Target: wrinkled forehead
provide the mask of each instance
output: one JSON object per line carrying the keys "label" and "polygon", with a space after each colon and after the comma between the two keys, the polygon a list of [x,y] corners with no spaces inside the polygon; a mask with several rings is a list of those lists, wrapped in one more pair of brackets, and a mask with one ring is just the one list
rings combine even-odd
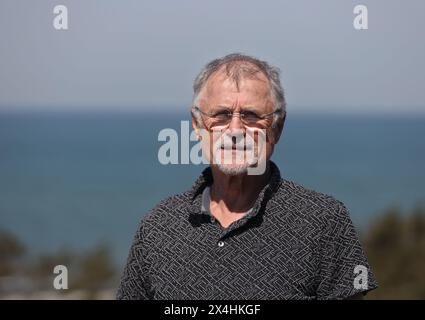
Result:
{"label": "wrinkled forehead", "polygon": [[234,73],[227,72],[225,68],[221,68],[210,76],[201,94],[201,100],[203,100],[209,104],[221,103],[232,104],[237,100],[241,103],[246,103],[250,104],[259,103],[265,104],[268,100],[271,100],[271,90],[269,81],[265,75],[259,70],[252,71],[252,69],[249,71]]}

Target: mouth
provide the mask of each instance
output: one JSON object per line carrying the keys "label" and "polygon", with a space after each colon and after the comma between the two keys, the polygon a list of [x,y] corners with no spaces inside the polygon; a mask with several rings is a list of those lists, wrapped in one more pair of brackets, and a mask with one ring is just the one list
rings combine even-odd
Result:
{"label": "mouth", "polygon": [[222,150],[229,150],[236,151],[236,150],[243,151],[251,150],[246,148],[248,147],[245,146],[241,147],[235,146],[237,145],[232,145],[232,147],[230,148],[228,148],[222,145],[220,148]]}

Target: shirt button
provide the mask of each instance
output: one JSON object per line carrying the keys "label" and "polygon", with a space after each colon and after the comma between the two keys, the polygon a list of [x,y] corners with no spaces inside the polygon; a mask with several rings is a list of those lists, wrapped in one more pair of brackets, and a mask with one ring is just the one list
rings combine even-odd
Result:
{"label": "shirt button", "polygon": [[213,217],[210,218],[211,223],[215,223],[215,218]]}
{"label": "shirt button", "polygon": [[219,247],[223,247],[224,246],[224,242],[223,241],[219,241],[218,244]]}

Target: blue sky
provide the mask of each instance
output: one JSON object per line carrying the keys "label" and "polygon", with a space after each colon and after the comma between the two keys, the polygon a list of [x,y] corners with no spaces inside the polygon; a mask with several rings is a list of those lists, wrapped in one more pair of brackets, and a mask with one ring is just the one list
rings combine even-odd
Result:
{"label": "blue sky", "polygon": [[[364,0],[358,1],[324,0],[268,1],[226,0],[204,1],[188,0],[170,1],[160,0],[152,1],[62,0],[58,1],[2,0],[0,6],[0,110],[65,110],[164,111],[184,109],[190,106],[192,81],[202,66],[211,59],[233,52],[243,52],[266,60],[280,68],[288,103],[288,111],[307,111],[413,113],[425,113],[425,18],[425,0]],[[53,7],[59,4],[67,5],[69,17],[69,31],[58,31],[53,28]],[[358,4],[366,4],[369,12],[369,29],[361,31],[353,29],[353,7]]]}

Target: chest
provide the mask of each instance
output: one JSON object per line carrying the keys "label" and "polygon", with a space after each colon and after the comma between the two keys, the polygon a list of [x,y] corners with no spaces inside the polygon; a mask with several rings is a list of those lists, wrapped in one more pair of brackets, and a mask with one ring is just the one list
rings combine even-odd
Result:
{"label": "chest", "polygon": [[152,293],[156,299],[309,299],[314,297],[316,283],[317,261],[314,244],[304,237],[276,232],[268,232],[262,228],[254,229],[227,237],[223,237],[219,228],[208,225],[190,232],[183,237],[175,238],[171,245],[156,248],[149,260],[149,277]]}

